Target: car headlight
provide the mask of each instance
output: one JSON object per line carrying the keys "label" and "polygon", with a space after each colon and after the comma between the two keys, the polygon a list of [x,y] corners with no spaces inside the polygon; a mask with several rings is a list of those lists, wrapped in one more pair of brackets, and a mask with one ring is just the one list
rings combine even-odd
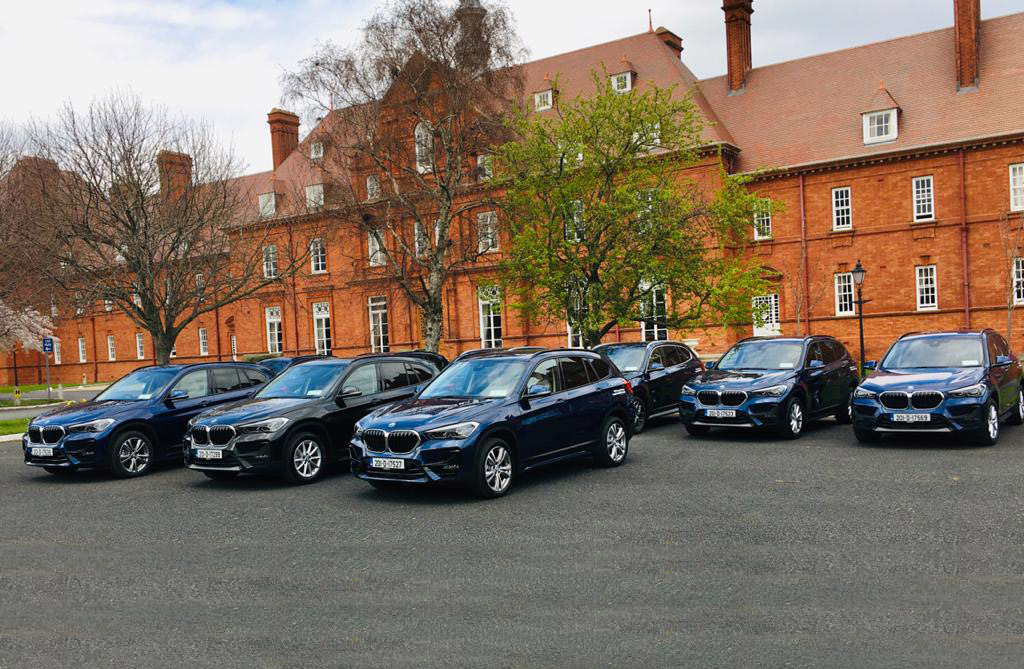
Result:
{"label": "car headlight", "polygon": [[976,384],[974,385],[953,390],[947,392],[947,396],[960,398],[969,397],[983,397],[986,391],[984,384]]}
{"label": "car headlight", "polygon": [[865,399],[873,399],[877,398],[878,394],[877,392],[866,389],[862,387],[857,387],[854,391],[853,396],[854,398]]}
{"label": "car headlight", "polygon": [[271,418],[271,419],[238,425],[236,428],[237,434],[271,434],[277,432],[290,422],[289,418],[281,417]]}
{"label": "car headlight", "polygon": [[195,416],[189,420],[187,424],[190,428],[194,426],[199,416]]}
{"label": "car headlight", "polygon": [[72,425],[68,427],[68,432],[75,433],[96,433],[104,431],[112,425],[115,421],[115,419],[101,419],[85,423]]}
{"label": "car headlight", "polygon": [[688,385],[683,385],[681,389],[681,395],[686,396],[692,396],[696,394],[696,390],[692,387]]}
{"label": "car headlight", "polygon": [[750,394],[756,397],[781,397],[787,392],[789,387],[785,384],[778,385],[752,390]]}
{"label": "car headlight", "polygon": [[466,422],[455,424],[429,430],[424,433],[426,439],[435,439],[439,440],[450,439],[464,439],[470,436],[480,425],[476,422]]}
{"label": "car headlight", "polygon": [[354,437],[361,437],[364,431],[364,427],[357,421],[354,426]]}

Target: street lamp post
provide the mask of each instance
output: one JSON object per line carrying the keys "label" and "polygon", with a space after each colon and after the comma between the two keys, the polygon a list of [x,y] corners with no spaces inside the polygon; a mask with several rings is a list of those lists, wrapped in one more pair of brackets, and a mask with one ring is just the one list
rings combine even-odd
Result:
{"label": "street lamp post", "polygon": [[862,296],[862,288],[867,271],[863,267],[858,258],[855,268],[851,272],[853,281],[856,286],[857,292],[857,298],[855,302],[858,308],[859,333],[860,345],[860,373],[863,377],[865,360],[864,330],[863,319],[863,305],[870,300],[864,300]]}

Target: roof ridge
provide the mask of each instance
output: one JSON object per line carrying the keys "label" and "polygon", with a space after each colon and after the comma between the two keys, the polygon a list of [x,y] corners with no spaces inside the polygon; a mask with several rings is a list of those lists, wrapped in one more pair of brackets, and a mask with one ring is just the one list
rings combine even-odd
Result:
{"label": "roof ridge", "polygon": [[654,33],[643,32],[616,39],[579,48],[568,51],[562,52],[524,63],[523,66],[535,65],[544,61],[563,57],[568,55],[603,47],[617,43],[631,40],[649,35],[656,37]]}

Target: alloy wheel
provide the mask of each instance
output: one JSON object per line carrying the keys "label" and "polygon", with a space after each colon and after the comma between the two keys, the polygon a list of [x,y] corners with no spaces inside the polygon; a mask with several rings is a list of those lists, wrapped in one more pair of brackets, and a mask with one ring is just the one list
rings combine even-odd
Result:
{"label": "alloy wheel", "polygon": [[790,406],[789,417],[788,416],[790,430],[793,435],[798,435],[801,433],[804,419],[803,415],[802,408],[799,402],[794,401]]}
{"label": "alloy wheel", "polygon": [[143,471],[148,467],[151,458],[149,446],[144,439],[137,437],[130,437],[122,442],[118,451],[118,457],[121,465],[126,472],[130,474],[137,474]]}
{"label": "alloy wheel", "polygon": [[296,446],[293,457],[293,466],[297,474],[304,479],[310,479],[316,476],[320,472],[323,456],[319,444],[311,439],[305,439]]}
{"label": "alloy wheel", "polygon": [[998,413],[994,405],[990,405],[988,410],[987,427],[989,438],[994,441],[998,437],[999,429],[999,422]]}
{"label": "alloy wheel", "polygon": [[626,431],[621,422],[615,421],[610,424],[606,436],[606,446],[608,454],[612,461],[619,462],[625,457],[627,448],[626,437]]}
{"label": "alloy wheel", "polygon": [[487,452],[484,463],[484,477],[487,485],[494,493],[502,493],[510,485],[512,474],[512,462],[510,453],[505,446],[497,444]]}

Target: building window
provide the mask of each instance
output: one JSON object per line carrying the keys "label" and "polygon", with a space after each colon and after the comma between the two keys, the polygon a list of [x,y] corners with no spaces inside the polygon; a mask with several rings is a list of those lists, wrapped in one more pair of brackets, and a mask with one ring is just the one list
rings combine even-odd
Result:
{"label": "building window", "polygon": [[327,257],[325,245],[322,239],[318,238],[310,241],[310,254],[311,272],[315,274],[327,273]]}
{"label": "building window", "polygon": [[283,349],[283,338],[282,315],[281,307],[267,307],[265,310],[265,316],[267,339],[267,347],[268,353],[281,353]]}
{"label": "building window", "polygon": [[258,196],[258,206],[260,216],[265,218],[274,216],[276,213],[276,193],[265,193]]}
{"label": "building window", "polygon": [[579,200],[575,200],[570,203],[568,213],[565,224],[565,239],[570,242],[577,243],[583,239],[585,234],[584,207],[584,203]]}
{"label": "building window", "polygon": [[311,160],[318,161],[322,159],[324,155],[324,147],[323,143],[318,141],[319,142],[312,142],[309,148],[309,152]]}
{"label": "building window", "polygon": [[112,312],[113,308],[113,301],[109,299],[104,299],[104,311],[108,312]]}
{"label": "building window", "polygon": [[643,336],[643,341],[659,341],[668,339],[666,294],[663,287],[656,287],[650,291],[649,300],[644,309],[645,319],[642,324]]}
{"label": "building window", "polygon": [[772,229],[771,206],[770,200],[764,200],[756,205],[754,216],[754,240],[772,239]]}
{"label": "building window", "polygon": [[478,250],[479,254],[494,252],[499,250],[499,243],[497,219],[497,213],[493,211],[477,214]]}
{"label": "building window", "polygon": [[145,359],[145,348],[144,337],[143,333],[136,333],[135,336],[136,351],[136,355],[137,359],[141,360]]}
{"label": "building window", "polygon": [[176,341],[172,344],[172,348],[169,354],[170,359],[171,358],[177,358]]}
{"label": "building window", "polygon": [[754,325],[753,330],[754,336],[775,336],[781,333],[779,302],[778,293],[754,297],[752,301],[754,316]]}
{"label": "building window", "polygon": [[108,361],[116,361],[116,350],[115,339],[114,335],[107,335],[107,343]]}
{"label": "building window", "polygon": [[834,275],[835,291],[835,308],[837,316],[841,316],[850,315],[855,313],[854,291],[853,284],[852,273],[847,272],[843,273],[837,273]]}
{"label": "building window", "polygon": [[935,216],[934,206],[933,179],[931,176],[913,178],[914,221],[923,221],[934,220]]}
{"label": "building window", "polygon": [[500,292],[498,286],[487,286],[478,288],[478,295],[481,337],[481,347],[486,348],[499,348],[503,347],[502,318]]}
{"label": "building window", "polygon": [[54,338],[53,342],[53,346],[54,364],[59,366],[62,362],[61,344],[59,339]]}
{"label": "building window", "polygon": [[306,207],[309,209],[318,209],[324,206],[324,188],[323,183],[305,186],[305,191]]}
{"label": "building window", "polygon": [[230,344],[232,360],[237,362],[237,337],[234,335],[230,335]]}
{"label": "building window", "polygon": [[209,350],[208,333],[206,328],[198,328],[199,348],[199,352],[200,356],[209,356]]}
{"label": "building window", "polygon": [[1009,169],[1010,177],[1011,210],[1016,211],[1024,211],[1024,163],[1010,165]]}
{"label": "building window", "polygon": [[632,87],[632,73],[628,72],[624,72],[611,75],[611,86],[614,91],[621,93],[630,91]]}
{"label": "building window", "polygon": [[331,325],[330,312],[330,306],[328,302],[317,302],[312,305],[315,343],[316,353],[322,355],[331,355],[332,347]]}
{"label": "building window", "polygon": [[51,302],[50,309],[51,318],[58,318],[58,309],[57,304],[55,298],[51,298]]}
{"label": "building window", "polygon": [[386,255],[382,247],[381,241],[376,230],[370,230],[368,233],[368,256],[369,264],[372,268],[386,265]]}
{"label": "building window", "polygon": [[86,341],[84,337],[78,337],[78,344],[79,362],[83,363],[87,362]]}
{"label": "building window", "polygon": [[379,179],[376,175],[371,175],[366,178],[367,201],[375,201],[381,198],[381,188]]}
{"label": "building window", "polygon": [[369,321],[371,340],[371,350],[374,352],[389,352],[389,337],[387,303],[386,297],[379,296],[368,298]]}
{"label": "building window", "polygon": [[415,151],[416,167],[419,173],[428,173],[433,171],[434,152],[433,133],[431,126],[425,122],[420,122],[415,129]]}
{"label": "building window", "polygon": [[271,244],[264,247],[263,250],[263,273],[265,278],[276,278],[278,275],[277,252],[276,245]]}
{"label": "building window", "polygon": [[850,187],[833,188],[832,195],[833,230],[848,230],[852,228],[852,200]]}
{"label": "building window", "polygon": [[917,310],[933,310],[938,308],[937,301],[937,286],[936,265],[916,266],[916,282]]}
{"label": "building window", "polygon": [[493,177],[493,167],[492,156],[488,154],[480,154],[477,159],[477,175],[478,181],[490,181]]}
{"label": "building window", "polygon": [[417,221],[414,224],[414,252],[417,257],[423,257],[427,255],[431,249],[431,246],[426,232],[421,222]]}
{"label": "building window", "polygon": [[1024,304],[1024,258],[1020,257],[1015,257],[1013,263],[1012,277],[1013,285],[1013,300],[1015,305],[1020,305]]}
{"label": "building window", "polygon": [[570,323],[567,322],[567,344],[568,348],[584,348],[582,333],[575,330]]}
{"label": "building window", "polygon": [[890,109],[863,114],[863,138],[864,144],[870,144],[895,140],[898,136],[897,109]]}
{"label": "building window", "polygon": [[549,89],[544,91],[538,92],[534,94],[534,106],[536,112],[545,111],[551,109],[553,105],[553,91]]}

